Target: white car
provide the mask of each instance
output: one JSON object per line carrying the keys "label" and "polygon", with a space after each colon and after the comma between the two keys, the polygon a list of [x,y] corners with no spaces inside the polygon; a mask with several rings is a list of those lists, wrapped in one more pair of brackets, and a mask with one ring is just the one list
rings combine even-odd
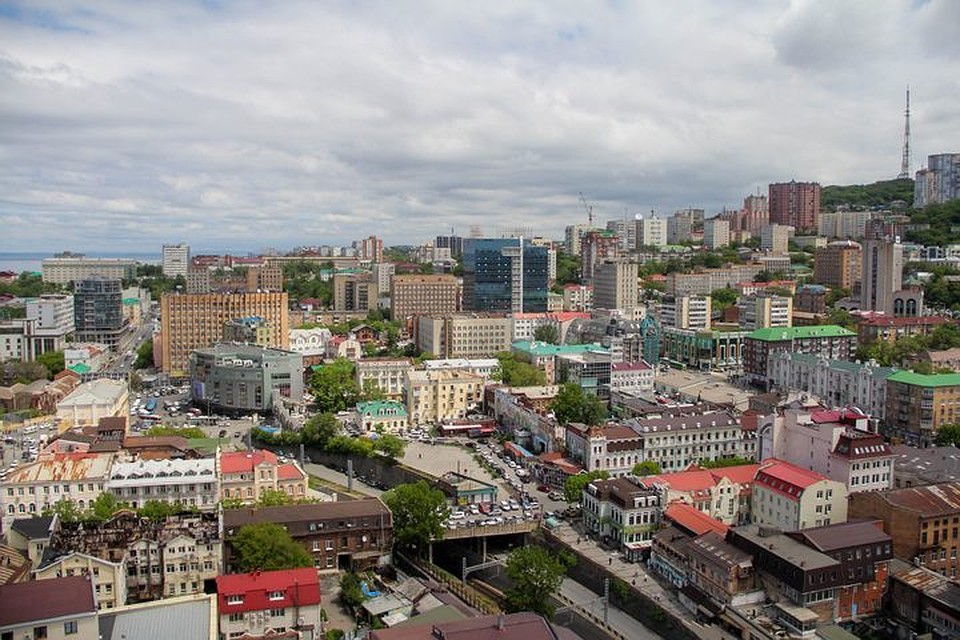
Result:
{"label": "white car", "polygon": [[457,520],[465,518],[465,513],[459,510],[455,510],[450,513],[449,520]]}

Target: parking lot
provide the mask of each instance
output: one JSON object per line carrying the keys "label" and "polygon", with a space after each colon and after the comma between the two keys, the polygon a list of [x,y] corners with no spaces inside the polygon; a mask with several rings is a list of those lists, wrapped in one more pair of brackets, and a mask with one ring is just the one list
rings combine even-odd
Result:
{"label": "parking lot", "polygon": [[52,439],[56,432],[53,422],[47,422],[29,426],[22,426],[4,433],[3,440],[0,444],[0,479],[4,479],[10,471],[21,465],[35,461],[39,451],[44,445],[48,439]]}
{"label": "parking lot", "polygon": [[[190,402],[189,390],[185,387],[162,387],[135,394],[131,397],[130,418],[131,430],[135,432],[147,431],[153,425],[161,425],[178,428],[183,427],[196,427],[201,429],[208,438],[226,438],[237,448],[247,447],[249,433],[254,424],[253,417],[235,418],[207,413],[212,407],[205,408],[193,407]],[[148,411],[146,407],[152,399],[157,403],[152,412]]]}

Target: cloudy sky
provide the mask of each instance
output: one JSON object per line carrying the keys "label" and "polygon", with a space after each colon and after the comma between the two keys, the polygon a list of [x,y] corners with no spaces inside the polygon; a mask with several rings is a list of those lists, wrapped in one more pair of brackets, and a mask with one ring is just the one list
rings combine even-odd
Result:
{"label": "cloudy sky", "polygon": [[564,226],[587,219],[577,193],[583,191],[599,221],[695,205],[713,213],[774,181],[797,179],[832,184],[872,182],[899,173],[905,85],[912,87],[913,169],[921,167],[927,154],[960,150],[960,1],[937,0],[675,2],[611,0],[479,1],[208,1],[6,0],[0,3],[0,251],[154,251],[164,242],[188,241],[194,248],[243,251],[317,244],[343,244],[374,233],[390,244],[418,243],[453,228],[466,236],[475,224],[490,236],[517,225],[558,238]]}

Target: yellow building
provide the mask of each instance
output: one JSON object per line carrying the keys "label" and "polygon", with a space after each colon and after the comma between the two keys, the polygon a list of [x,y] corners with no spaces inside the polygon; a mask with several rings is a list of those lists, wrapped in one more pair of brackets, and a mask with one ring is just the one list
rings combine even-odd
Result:
{"label": "yellow building", "polygon": [[411,316],[420,315],[454,313],[459,309],[460,295],[460,286],[457,276],[445,275],[394,275],[390,282],[391,308],[393,318],[402,321]]}
{"label": "yellow building", "polygon": [[415,425],[427,423],[434,423],[462,418],[475,409],[482,399],[484,386],[484,377],[458,370],[440,370],[438,371],[413,371],[408,374],[404,392],[410,424]]}
{"label": "yellow building", "polygon": [[126,604],[127,591],[126,576],[126,562],[113,562],[82,553],[73,552],[60,556],[36,569],[33,574],[37,580],[44,580],[72,576],[91,576],[99,610],[112,609]]}
{"label": "yellow building", "polygon": [[76,427],[96,426],[103,417],[127,417],[129,413],[129,390],[126,382],[104,378],[100,378],[82,384],[57,404],[57,417],[61,431]]}
{"label": "yellow building", "polygon": [[189,354],[193,349],[209,347],[223,339],[224,326],[237,319],[255,316],[259,317],[271,327],[270,343],[264,346],[287,349],[289,344],[288,295],[283,292],[166,294],[161,299],[160,366],[164,372],[176,377],[186,376],[189,369]]}

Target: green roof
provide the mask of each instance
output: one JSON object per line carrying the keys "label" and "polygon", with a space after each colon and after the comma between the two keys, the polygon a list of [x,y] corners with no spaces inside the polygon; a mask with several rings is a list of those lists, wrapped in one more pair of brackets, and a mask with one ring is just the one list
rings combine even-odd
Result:
{"label": "green roof", "polygon": [[91,372],[92,368],[88,365],[84,363],[78,363],[67,368],[78,374],[86,374]]}
{"label": "green roof", "polygon": [[140,303],[140,299],[138,298],[124,298],[121,302],[125,305],[131,306],[132,305],[136,305]]}
{"label": "green roof", "polygon": [[749,334],[746,338],[771,342],[779,342],[783,341],[822,338],[853,337],[855,333],[843,327],[836,325],[818,325],[814,326],[774,327],[758,329]]}
{"label": "green roof", "polygon": [[960,373],[930,374],[920,374],[905,370],[901,370],[893,374],[887,378],[887,382],[898,382],[915,386],[932,387],[960,386]]}
{"label": "green roof", "polygon": [[513,350],[531,354],[538,357],[547,356],[552,356],[583,353],[589,351],[605,351],[609,350],[598,343],[569,345],[556,345],[546,342],[532,341],[517,341],[512,343]]}
{"label": "green roof", "polygon": [[357,410],[360,414],[373,416],[386,415],[393,417],[406,417],[407,413],[403,404],[396,401],[384,400],[382,401],[371,401],[361,402],[357,404]]}

